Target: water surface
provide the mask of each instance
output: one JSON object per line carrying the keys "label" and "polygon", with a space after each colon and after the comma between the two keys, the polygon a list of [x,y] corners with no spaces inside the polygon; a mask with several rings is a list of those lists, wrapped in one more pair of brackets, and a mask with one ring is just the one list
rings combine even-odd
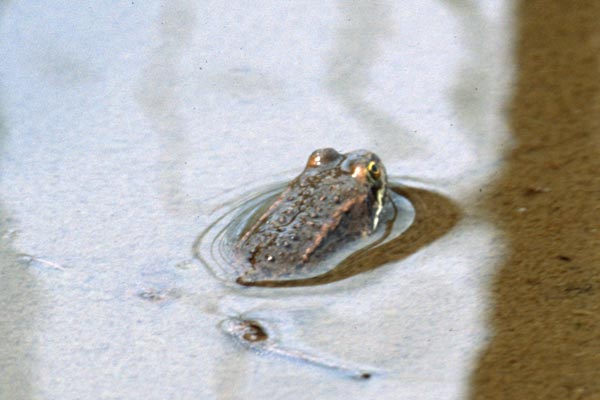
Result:
{"label": "water surface", "polygon": [[[2,253],[2,331],[8,339],[0,346],[3,375],[0,392],[46,399],[105,398],[345,398],[461,398],[467,392],[469,375],[489,333],[485,323],[489,277],[502,260],[504,239],[487,214],[471,206],[487,183],[492,181],[512,143],[502,110],[511,84],[511,1],[488,1],[483,5],[468,1],[368,2],[222,3],[179,0],[166,2],[97,2],[87,6],[58,1],[40,3],[4,2],[0,19],[2,177],[0,183],[2,215]],[[413,232],[415,243],[377,256],[386,261],[376,268],[322,285],[285,288],[265,295],[230,296],[193,255],[190,248],[199,234],[214,221],[214,210],[236,196],[239,187],[254,190],[299,172],[307,155],[324,146],[345,151],[366,147],[381,156],[388,171],[405,184],[439,195],[464,213],[450,225],[441,210],[428,210],[424,234]],[[312,365],[280,357],[268,357],[241,348],[218,327],[229,315],[264,321],[284,347],[386,372],[363,382]]]}

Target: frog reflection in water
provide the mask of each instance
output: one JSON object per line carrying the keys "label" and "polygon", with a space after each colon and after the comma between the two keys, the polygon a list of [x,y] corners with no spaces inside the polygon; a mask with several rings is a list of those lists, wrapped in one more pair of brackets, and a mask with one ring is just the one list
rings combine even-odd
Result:
{"label": "frog reflection in water", "polygon": [[324,148],[312,153],[303,172],[291,182],[265,213],[243,234],[235,248],[244,263],[238,283],[242,284],[266,280],[281,280],[308,277],[315,274],[315,265],[347,243],[372,234],[389,216],[386,171],[378,156],[366,150],[359,150],[342,154],[331,148]]}

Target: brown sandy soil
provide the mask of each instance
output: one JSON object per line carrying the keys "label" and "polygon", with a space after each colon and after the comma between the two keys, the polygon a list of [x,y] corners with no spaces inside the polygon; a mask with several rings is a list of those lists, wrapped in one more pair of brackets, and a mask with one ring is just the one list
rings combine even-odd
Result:
{"label": "brown sandy soil", "polygon": [[508,112],[517,145],[507,159],[507,166],[499,180],[491,184],[482,206],[507,235],[509,252],[493,283],[493,308],[489,317],[494,337],[481,355],[471,381],[471,399],[600,399],[600,1],[523,0],[518,7],[518,29],[516,41],[516,86]]}

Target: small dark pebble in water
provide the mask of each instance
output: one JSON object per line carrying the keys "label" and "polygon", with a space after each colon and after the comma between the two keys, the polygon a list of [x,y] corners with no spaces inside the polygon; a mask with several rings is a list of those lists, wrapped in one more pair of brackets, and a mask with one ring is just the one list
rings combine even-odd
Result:
{"label": "small dark pebble in water", "polygon": [[268,336],[264,329],[255,321],[244,321],[244,327],[248,330],[242,336],[243,339],[249,342],[259,342],[268,339]]}

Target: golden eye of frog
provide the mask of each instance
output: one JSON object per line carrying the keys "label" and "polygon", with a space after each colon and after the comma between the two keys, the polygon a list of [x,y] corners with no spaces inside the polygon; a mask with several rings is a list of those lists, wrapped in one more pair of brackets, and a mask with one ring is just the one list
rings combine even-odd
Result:
{"label": "golden eye of frog", "polygon": [[383,209],[388,200],[386,171],[378,156],[366,150],[359,150],[342,154],[331,148],[324,148],[312,153],[303,172],[290,183],[261,217],[242,235],[235,248],[240,260],[240,283],[295,278],[310,275],[316,264],[344,245],[374,232],[386,217]]}

